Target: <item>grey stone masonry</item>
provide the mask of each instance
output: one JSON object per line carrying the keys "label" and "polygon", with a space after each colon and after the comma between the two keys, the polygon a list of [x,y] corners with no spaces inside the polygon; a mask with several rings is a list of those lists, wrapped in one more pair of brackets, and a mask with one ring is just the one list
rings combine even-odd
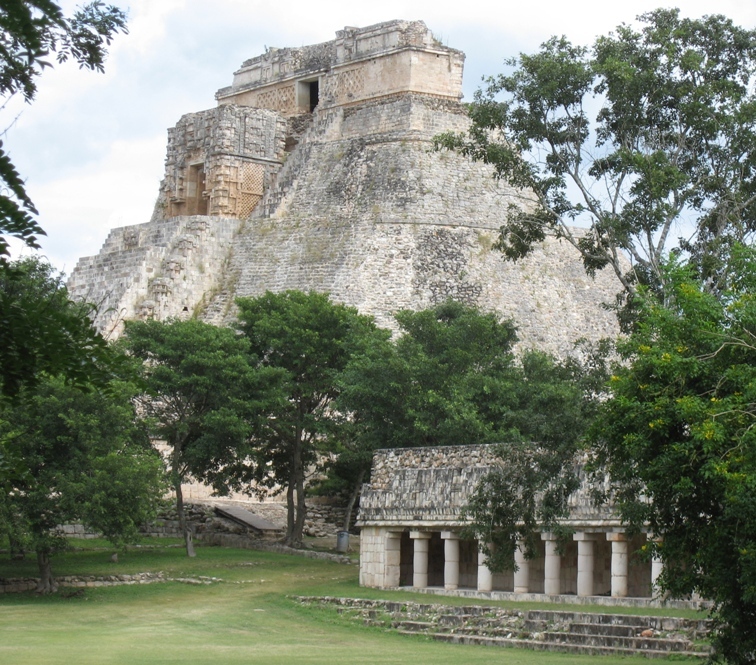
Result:
{"label": "grey stone masonry", "polygon": [[[462,526],[462,512],[480,480],[490,471],[505,462],[496,455],[496,445],[459,445],[461,446],[427,447],[377,450],[374,454],[370,483],[363,486],[358,521],[361,526],[405,527],[432,526],[437,529]],[[581,488],[570,497],[570,516],[564,521],[567,526],[610,529],[621,525],[610,504],[596,507],[585,481]]]}
{"label": "grey stone masonry", "polygon": [[[248,60],[235,72],[232,85],[217,91],[216,96],[220,104],[233,103],[275,110],[287,116],[310,111],[315,104],[324,107],[346,105],[380,97],[400,91],[413,91],[458,100],[461,96],[464,53],[441,44],[422,21],[390,21],[362,28],[348,27],[338,31],[333,41],[296,48],[268,48],[264,54]],[[314,94],[313,83],[319,90]]]}
{"label": "grey stone masonry", "polygon": [[112,230],[98,256],[81,258],[68,280],[68,288],[72,298],[96,304],[97,310],[95,322],[101,332],[112,339],[120,335],[124,319],[151,318],[162,320],[172,317],[187,318],[195,315],[218,286],[231,243],[239,227],[239,220],[199,216],[175,218]]}
{"label": "grey stone masonry", "polygon": [[123,319],[195,316],[219,325],[233,322],[236,298],[292,289],[328,292],[334,300],[374,316],[379,325],[397,330],[393,315],[400,309],[421,310],[451,298],[516,321],[520,348],[536,348],[562,356],[573,353],[575,340],[614,337],[618,333],[615,316],[602,305],[613,302],[620,284],[606,269],[590,279],[586,274],[575,250],[564,240],[547,239],[528,258],[512,264],[493,248],[510,206],[531,207],[534,196],[495,179],[491,168],[449,151],[433,151],[433,138],[441,132],[464,132],[470,123],[460,99],[464,53],[441,45],[422,21],[391,21],[362,28],[345,27],[332,42],[290,49],[272,49],[245,62],[234,75],[233,85],[218,92],[218,108],[185,115],[169,133],[165,173],[152,221],[114,230],[98,256],[81,259],[69,281],[73,296],[100,305],[95,320],[99,329],[117,336]]}

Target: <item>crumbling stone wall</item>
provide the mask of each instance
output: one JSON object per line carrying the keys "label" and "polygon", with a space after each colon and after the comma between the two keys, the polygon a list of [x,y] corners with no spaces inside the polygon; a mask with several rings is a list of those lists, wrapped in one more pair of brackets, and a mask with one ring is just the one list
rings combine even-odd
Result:
{"label": "crumbling stone wall", "polygon": [[147,319],[188,318],[197,314],[215,294],[227,261],[229,250],[240,224],[236,219],[195,216],[174,218],[112,230],[98,256],[81,258],[68,281],[69,292],[73,298],[96,304],[95,326],[110,339],[120,336],[125,318]]}

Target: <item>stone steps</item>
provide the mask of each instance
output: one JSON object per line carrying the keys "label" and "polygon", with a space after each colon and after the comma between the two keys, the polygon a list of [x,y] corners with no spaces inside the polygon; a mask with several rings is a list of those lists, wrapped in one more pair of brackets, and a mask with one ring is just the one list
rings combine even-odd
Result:
{"label": "stone steps", "polygon": [[[435,640],[458,644],[467,644],[527,649],[539,651],[554,651],[588,655],[608,655],[631,656],[642,655],[649,658],[670,658],[670,652],[662,650],[648,649],[640,652],[636,649],[610,646],[575,645],[546,642],[536,642],[527,639],[511,638],[502,638],[459,634],[439,633],[431,633],[427,635]],[[676,656],[707,658],[709,652],[677,652]],[[417,634],[416,631],[400,631],[403,634]]]}
{"label": "stone steps", "polygon": [[342,598],[307,598],[300,601],[335,606],[339,612],[371,625],[389,627],[403,634],[421,634],[436,640],[465,644],[515,647],[596,655],[643,655],[649,657],[695,657],[706,658],[709,654],[708,645],[702,644],[707,639],[710,626],[708,621],[675,617],[662,617],[539,610],[522,611],[484,606],[468,606],[454,607],[434,604]]}
{"label": "stone steps", "polygon": [[690,640],[668,639],[651,637],[647,638],[637,637],[622,637],[610,635],[598,635],[582,633],[564,632],[547,632],[543,633],[544,641],[568,645],[603,646],[611,646],[625,648],[633,650],[659,650],[669,653],[674,652],[689,651],[692,647]]}

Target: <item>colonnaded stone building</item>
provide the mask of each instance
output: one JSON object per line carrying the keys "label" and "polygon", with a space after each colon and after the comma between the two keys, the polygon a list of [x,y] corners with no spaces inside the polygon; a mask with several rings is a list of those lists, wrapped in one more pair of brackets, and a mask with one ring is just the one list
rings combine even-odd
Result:
{"label": "colonnaded stone building", "polygon": [[491,248],[509,204],[527,205],[527,195],[493,179],[491,169],[454,153],[432,151],[432,137],[444,131],[465,131],[469,123],[461,99],[464,53],[440,44],[422,22],[393,21],[362,28],[339,29],[335,40],[301,48],[272,49],[243,63],[230,85],[216,92],[217,107],[185,115],[168,133],[166,167],[152,221],[112,230],[98,256],[80,259],[68,284],[72,295],[100,305],[96,322],[101,330],[117,337],[124,319],[196,316],[218,324],[233,319],[236,297],[290,289],[329,291],[333,298],[375,316],[379,325],[394,327],[392,313],[403,308],[418,309],[452,298],[516,319],[522,344],[565,354],[578,337],[594,339],[614,334],[615,320],[600,304],[612,301],[616,285],[609,273],[588,279],[570,247],[548,241],[528,259],[513,265]]}
{"label": "colonnaded stone building", "polygon": [[606,596],[622,602],[629,598],[639,598],[643,604],[653,602],[654,584],[662,569],[660,560],[645,560],[638,554],[650,535],[640,534],[630,537],[615,514],[595,506],[586,488],[581,488],[570,499],[570,514],[563,524],[574,531],[573,539],[560,551],[554,533],[542,533],[539,550],[534,559],[525,559],[522,549],[515,550],[516,571],[494,574],[485,566],[485,557],[475,540],[464,539],[462,532],[464,521],[462,512],[479,480],[495,466],[502,463],[490,445],[381,450],[375,453],[371,479],[362,492],[358,522],[361,527],[360,581],[362,585],[384,588],[409,587],[416,589],[469,590],[507,597],[507,592],[537,598],[560,595],[597,602],[599,596]]}

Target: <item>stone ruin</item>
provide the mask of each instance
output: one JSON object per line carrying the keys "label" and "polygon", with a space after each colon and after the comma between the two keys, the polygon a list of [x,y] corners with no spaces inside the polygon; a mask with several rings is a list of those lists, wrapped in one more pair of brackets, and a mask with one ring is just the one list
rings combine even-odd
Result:
{"label": "stone ruin", "polygon": [[[112,230],[98,255],[80,259],[67,284],[73,297],[97,304],[96,326],[111,338],[119,336],[124,319],[197,318],[220,325],[234,320],[235,298],[291,289],[329,292],[333,299],[375,316],[379,325],[395,329],[393,313],[402,309],[423,309],[451,298],[516,320],[521,345],[563,355],[570,353],[577,338],[593,340],[617,335],[615,317],[601,305],[613,301],[618,285],[606,270],[589,279],[572,247],[549,239],[524,260],[511,264],[492,248],[509,205],[529,206],[529,195],[493,178],[493,169],[455,153],[433,150],[433,138],[444,131],[465,132],[470,123],[461,100],[464,53],[440,44],[423,22],[392,21],[363,28],[343,28],[332,41],[300,48],[271,49],[243,63],[229,86],[218,90],[216,108],[184,115],[169,133],[164,177],[151,221]],[[399,451],[400,466],[391,482],[403,484],[393,495],[380,493],[380,463],[362,500],[362,583],[373,586],[461,585],[480,589],[581,590],[579,550],[601,562],[591,580],[591,593],[613,592],[614,561],[628,545],[615,525],[585,528],[586,539],[574,544],[560,569],[556,562],[553,542],[545,538],[543,559],[532,563],[528,582],[492,577],[479,560],[476,545],[458,539],[460,501],[473,486],[478,468],[423,471],[424,460]],[[651,565],[624,575],[626,590],[651,592]],[[416,505],[411,502],[436,501],[436,508]],[[450,578],[444,577],[446,547]]]}
{"label": "stone ruin", "polygon": [[422,309],[451,298],[515,319],[522,344],[565,355],[579,337],[595,339],[616,334],[615,318],[600,305],[613,301],[617,285],[610,273],[588,278],[571,246],[548,240],[526,260],[513,264],[491,248],[509,204],[528,206],[528,195],[492,178],[492,169],[454,153],[432,151],[432,137],[444,131],[464,131],[469,124],[461,98],[464,53],[441,44],[421,21],[392,21],[363,28],[343,28],[332,41],[299,48],[272,49],[243,63],[229,86],[218,90],[216,108],[185,115],[169,130],[165,172],[152,220],[112,230],[99,254],[81,259],[68,280],[71,295],[99,305],[95,324],[106,334],[117,337],[126,318],[198,317],[218,325],[233,320],[236,297],[290,289],[328,291],[334,299],[375,316],[379,325],[395,328],[392,314],[399,309]]}
{"label": "stone ruin", "polygon": [[654,535],[647,533],[630,534],[610,506],[596,507],[586,484],[570,497],[569,514],[562,524],[574,532],[571,541],[560,545],[554,533],[542,532],[535,558],[525,559],[523,543],[513,553],[517,569],[495,574],[489,570],[478,542],[466,536],[464,510],[479,480],[494,467],[503,463],[491,445],[462,446],[379,450],[374,454],[371,480],[362,490],[358,523],[361,528],[360,583],[370,587],[477,592],[499,599],[556,600],[560,602],[585,602],[595,604],[626,604],[660,604],[655,584],[662,570],[661,560],[638,554]]}

